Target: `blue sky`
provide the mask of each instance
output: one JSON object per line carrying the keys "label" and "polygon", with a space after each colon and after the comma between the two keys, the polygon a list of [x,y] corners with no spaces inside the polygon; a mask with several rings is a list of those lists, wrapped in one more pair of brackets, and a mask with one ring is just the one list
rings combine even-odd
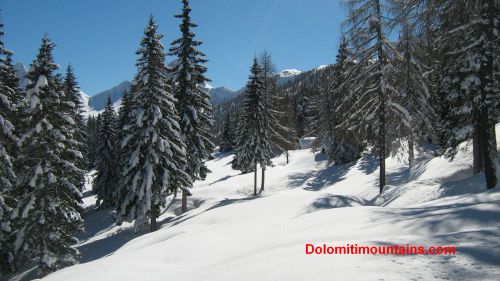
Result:
{"label": "blue sky", "polygon": [[[163,42],[166,47],[179,36],[178,21],[172,16],[181,10],[181,0],[0,0],[1,15],[6,34],[4,39],[7,47],[15,52],[15,60],[29,65],[35,56],[44,33],[56,43],[55,56],[56,62],[65,68],[69,61],[74,67],[82,89],[91,95],[114,86],[124,80],[132,78],[135,72],[136,51],[149,15],[153,14],[160,26],[159,30],[164,36]],[[307,70],[320,65],[334,62],[341,30],[340,25],[346,13],[339,1],[329,0],[191,0],[192,17],[200,26],[195,30],[198,39],[204,42],[201,48],[209,59],[207,76],[213,81],[213,86],[226,86],[233,89],[241,88],[247,80],[253,56],[266,49],[271,53],[278,69],[295,68],[301,70]]]}

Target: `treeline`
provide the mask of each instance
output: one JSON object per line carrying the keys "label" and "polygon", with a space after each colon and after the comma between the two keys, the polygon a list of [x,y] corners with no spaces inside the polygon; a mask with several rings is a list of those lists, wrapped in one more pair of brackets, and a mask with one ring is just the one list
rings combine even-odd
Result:
{"label": "treeline", "polygon": [[[206,81],[205,55],[197,49],[202,43],[196,40],[193,30],[197,25],[191,21],[189,0],[182,0],[182,13],[175,16],[180,19],[180,38],[173,41],[169,50],[165,52],[154,17],[149,19],[137,53],[137,71],[130,91],[125,95],[117,115],[109,98],[104,112],[97,117],[84,118],[78,85],[72,69],[69,65],[64,77],[56,72],[59,67],[54,61],[52,52],[54,45],[46,36],[26,76],[29,82],[25,90],[21,88],[12,63],[12,52],[6,49],[0,40],[0,223],[0,261],[1,275],[16,271],[20,266],[35,263],[41,276],[78,262],[79,251],[73,246],[78,242],[76,234],[83,230],[82,211],[82,194],[85,184],[85,174],[92,169],[96,170],[93,186],[99,208],[115,208],[117,224],[134,221],[136,228],[149,222],[151,231],[158,229],[157,219],[167,206],[167,198],[182,193],[182,212],[187,210],[187,198],[194,181],[205,178],[209,171],[204,163],[214,149],[210,136],[212,108],[208,94],[203,87]],[[166,66],[165,59],[167,55],[173,56],[177,62],[173,67]]]}
{"label": "treeline", "polygon": [[[236,151],[233,167],[244,172],[256,171],[256,162],[264,169],[270,164],[270,157],[297,146],[299,137],[316,136],[314,146],[336,164],[347,163],[358,159],[367,148],[378,154],[380,170],[379,185],[381,194],[385,185],[385,160],[394,147],[406,148],[410,168],[416,163],[415,152],[427,145],[434,145],[438,154],[454,157],[461,143],[472,141],[474,173],[484,172],[487,188],[494,188],[497,182],[495,167],[497,156],[495,125],[499,119],[499,47],[500,1],[454,0],[441,1],[429,0],[384,1],[380,0],[346,0],[349,15],[343,25],[343,32],[335,64],[302,74],[288,84],[271,87],[263,86],[267,78],[262,72],[264,62],[253,66],[249,83],[239,99],[216,108],[216,119],[221,124],[220,151]],[[285,138],[284,142],[270,140],[273,133]],[[288,131],[283,135],[275,127]],[[278,103],[267,102],[279,98]],[[272,120],[273,127],[265,121]],[[268,120],[262,116],[274,116]]]}

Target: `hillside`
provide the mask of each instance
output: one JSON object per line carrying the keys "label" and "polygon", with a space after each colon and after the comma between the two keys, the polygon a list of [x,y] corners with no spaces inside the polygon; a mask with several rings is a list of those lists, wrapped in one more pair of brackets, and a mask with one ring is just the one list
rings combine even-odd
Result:
{"label": "hillside", "polygon": [[[377,160],[368,153],[355,163],[333,167],[319,155],[306,148],[291,152],[291,161],[287,166],[284,156],[274,159],[275,166],[267,170],[267,190],[258,197],[251,196],[253,175],[241,175],[230,167],[231,154],[216,154],[208,167],[213,171],[205,181],[196,184],[188,213],[179,216],[178,201],[160,219],[162,229],[150,235],[145,227],[134,234],[132,225],[112,226],[112,212],[95,210],[95,198],[88,190],[85,194],[85,212],[86,232],[81,235],[79,248],[82,253],[82,264],[61,270],[42,280],[333,280],[372,280],[375,273],[380,280],[495,280],[499,277],[500,195],[499,190],[485,191],[482,175],[471,176],[470,148],[465,146],[453,161],[422,152],[417,166],[409,172],[405,163],[396,156],[387,160],[388,184],[383,196],[378,196],[377,179]],[[457,246],[457,255],[305,255],[305,243],[337,245],[420,245]]]}

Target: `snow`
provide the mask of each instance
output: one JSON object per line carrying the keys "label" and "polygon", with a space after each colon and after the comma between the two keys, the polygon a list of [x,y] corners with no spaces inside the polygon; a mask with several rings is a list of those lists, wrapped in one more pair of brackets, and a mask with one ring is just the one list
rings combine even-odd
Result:
{"label": "snow", "polygon": [[322,70],[329,66],[330,65],[322,65],[318,66],[315,70],[318,70],[316,71],[321,70]]}
{"label": "snow", "polygon": [[[305,139],[301,143],[305,149],[290,152],[290,162],[287,166],[285,156],[273,159],[274,167],[268,167],[266,174],[266,191],[258,197],[253,197],[253,174],[242,175],[231,169],[232,155],[216,153],[214,160],[208,162],[208,167],[212,172],[205,181],[196,183],[189,201],[189,212],[181,216],[179,198],[159,220],[160,230],[149,234],[146,226],[134,234],[132,224],[113,225],[113,212],[108,210],[96,211],[95,197],[86,192],[85,231],[81,236],[78,247],[82,254],[82,264],[64,269],[48,276],[43,280],[165,280],[166,276],[172,280],[329,280],[499,280],[500,195],[499,189],[485,192],[483,175],[471,176],[471,148],[463,145],[454,161],[423,152],[419,153],[415,167],[411,170],[397,157],[387,159],[387,186],[382,196],[378,195],[378,161],[375,155],[366,154],[355,163],[331,167],[321,154],[314,154],[308,147],[312,139]],[[368,245],[457,245],[457,255],[409,255],[405,256],[385,255],[374,256],[368,255],[305,255],[305,243],[343,245],[349,244]]]}
{"label": "snow", "polygon": [[278,73],[278,76],[281,78],[288,78],[286,77],[296,76],[302,73],[300,70],[294,69],[286,69]]}

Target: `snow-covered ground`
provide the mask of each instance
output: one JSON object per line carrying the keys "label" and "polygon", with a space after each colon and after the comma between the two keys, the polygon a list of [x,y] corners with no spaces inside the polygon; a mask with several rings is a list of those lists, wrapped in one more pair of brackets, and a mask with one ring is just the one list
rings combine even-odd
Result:
{"label": "snow-covered ground", "polygon": [[[387,160],[388,186],[382,196],[378,195],[378,170],[376,157],[366,155],[354,164],[331,167],[319,154],[304,149],[290,152],[290,164],[286,164],[284,156],[274,159],[275,166],[266,171],[266,191],[256,198],[252,196],[253,174],[241,175],[230,168],[231,155],[218,154],[208,165],[212,172],[205,181],[197,183],[190,199],[190,211],[180,216],[178,201],[161,218],[161,230],[149,234],[146,227],[134,233],[132,225],[112,226],[112,211],[96,211],[94,205],[95,199],[90,192],[86,192],[86,232],[81,235],[82,263],[51,274],[45,280],[236,280],[500,280],[500,190],[485,191],[483,175],[471,176],[470,151],[461,151],[453,161],[420,153],[418,165],[410,171],[404,162],[395,157]],[[305,255],[305,243],[343,245],[348,244],[369,245],[457,245],[457,255]]]}

